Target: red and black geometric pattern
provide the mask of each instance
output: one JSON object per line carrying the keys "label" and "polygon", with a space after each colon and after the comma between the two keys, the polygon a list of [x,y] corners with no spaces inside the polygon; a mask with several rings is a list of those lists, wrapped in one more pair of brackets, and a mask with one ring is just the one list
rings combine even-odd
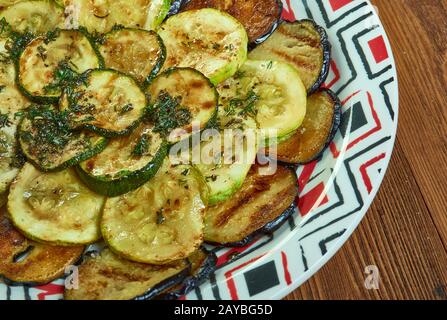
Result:
{"label": "red and black geometric pattern", "polygon": [[[300,194],[297,204],[298,209],[288,222],[273,234],[268,234],[241,248],[210,248],[218,255],[218,267],[208,282],[189,294],[183,299],[236,299],[247,298],[262,299],[281,298],[308,279],[334,254],[356,227],[367,210],[379,186],[390,158],[395,137],[398,111],[398,99],[396,70],[388,40],[374,9],[368,1],[360,0],[284,0],[284,19],[291,20],[310,18],[326,28],[333,48],[329,75],[324,86],[335,91],[343,102],[343,122],[333,142],[321,160],[299,167],[297,171]],[[0,297],[11,299],[59,299],[64,283],[60,280],[49,285],[32,288],[0,286]]]}

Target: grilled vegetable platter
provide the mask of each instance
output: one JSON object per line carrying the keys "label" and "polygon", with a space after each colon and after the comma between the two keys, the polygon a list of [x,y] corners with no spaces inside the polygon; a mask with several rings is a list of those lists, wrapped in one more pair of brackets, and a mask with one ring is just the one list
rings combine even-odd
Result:
{"label": "grilled vegetable platter", "polygon": [[[281,20],[282,3],[276,0],[248,1],[199,0],[181,1],[160,0],[70,1],[34,0],[30,1],[0,1],[0,277],[8,284],[28,285],[45,284],[63,276],[67,266],[77,265],[79,275],[78,288],[66,288],[65,299],[178,299],[201,284],[217,268],[212,246],[244,246],[264,233],[271,233],[293,214],[298,191],[294,166],[318,159],[331,141],[340,124],[341,105],[335,94],[321,87],[328,73],[330,46],[325,30],[310,20],[287,22]],[[203,138],[210,132],[218,137],[223,146],[210,163],[195,155],[210,149],[213,140]],[[260,149],[279,162],[273,171],[255,161]],[[170,156],[177,147],[191,144],[183,162],[177,162]],[[234,140],[243,146],[231,155]]]}

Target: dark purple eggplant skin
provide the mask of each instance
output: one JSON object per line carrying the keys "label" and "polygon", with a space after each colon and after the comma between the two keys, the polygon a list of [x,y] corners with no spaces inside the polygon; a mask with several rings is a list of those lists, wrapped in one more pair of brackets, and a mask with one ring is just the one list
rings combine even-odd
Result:
{"label": "dark purple eggplant skin", "polygon": [[[251,43],[249,45],[249,50],[253,49],[258,45],[267,40],[270,35],[275,31],[282,21],[281,19],[283,10],[283,4],[281,0],[275,0],[279,10],[278,11],[278,16],[276,20],[272,25],[269,31]],[[176,14],[180,12],[184,6],[188,4],[191,0],[174,0],[171,5],[171,7],[167,17],[169,17]]]}
{"label": "dark purple eggplant skin", "polygon": [[171,288],[182,283],[189,276],[191,268],[191,263],[189,266],[179,273],[161,282],[157,285],[149,290],[144,294],[136,297],[132,300],[140,301],[145,300],[151,300],[155,298]]}
{"label": "dark purple eggplant skin", "polygon": [[315,92],[319,90],[322,85],[326,80],[329,73],[330,68],[331,54],[331,49],[332,47],[329,38],[325,29],[314,21],[309,19],[303,19],[298,22],[307,22],[311,23],[320,36],[320,44],[322,48],[323,52],[323,65],[317,80],[308,91],[308,96]]}
{"label": "dark purple eggplant skin", "polygon": [[[244,247],[264,235],[273,233],[281,227],[297,210],[297,204],[294,200],[287,209],[275,219],[269,222],[261,228],[247,236],[241,240],[236,242],[222,243],[206,242],[209,244],[218,247],[230,247],[228,248],[237,247]],[[287,168],[292,171],[295,176],[295,181],[298,181],[298,178],[296,174],[296,166],[290,165],[292,164],[281,164],[282,166]]]}
{"label": "dark purple eggplant skin", "polygon": [[195,275],[190,276],[185,279],[182,283],[182,287],[179,289],[160,296],[159,298],[162,300],[177,300],[183,296],[187,294],[205,282],[209,277],[217,268],[217,257],[215,253],[206,249],[202,246],[201,250],[204,251],[207,257],[199,272]]}
{"label": "dark purple eggplant skin", "polygon": [[324,153],[330,145],[339,129],[342,122],[342,104],[340,100],[336,94],[331,90],[326,88],[322,88],[317,91],[327,93],[331,97],[334,102],[334,113],[332,126],[330,134],[329,134],[324,147],[322,149],[315,157],[308,161],[304,163],[300,163],[297,165],[304,165],[314,161],[320,161]]}

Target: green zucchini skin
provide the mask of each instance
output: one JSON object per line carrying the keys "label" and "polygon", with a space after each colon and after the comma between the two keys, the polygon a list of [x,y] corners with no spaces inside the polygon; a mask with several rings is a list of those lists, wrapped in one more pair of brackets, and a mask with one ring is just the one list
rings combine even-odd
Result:
{"label": "green zucchini skin", "polygon": [[17,132],[16,137],[18,140],[21,151],[25,156],[29,162],[43,172],[55,172],[64,170],[90,158],[97,154],[101,152],[107,147],[109,140],[103,137],[101,137],[97,143],[93,147],[86,150],[78,154],[64,162],[56,166],[45,166],[37,160],[27,151],[26,144],[21,138],[22,132],[23,134],[22,127],[26,117],[22,117],[19,123]]}
{"label": "green zucchini skin", "polygon": [[[160,49],[160,54],[153,68],[141,84],[142,88],[144,88],[148,86],[153,78],[159,73],[163,66],[166,59],[166,48],[164,44],[162,39],[155,31],[142,29],[132,28],[128,28],[122,27],[124,28],[116,28],[105,34],[100,47],[98,49],[98,54],[102,57],[103,61],[104,68],[111,67],[106,65],[106,59],[101,53],[101,49],[107,45],[108,38],[121,31],[127,31],[140,32],[155,36]],[[124,55],[123,59],[127,58]],[[137,81],[139,79],[134,79]]]}
{"label": "green zucchini skin", "polygon": [[155,175],[162,164],[164,159],[168,154],[168,144],[164,141],[153,160],[140,170],[134,171],[120,178],[112,180],[104,176],[93,176],[84,171],[80,165],[76,166],[76,170],[80,179],[91,189],[99,194],[111,197],[115,197],[129,192],[139,187],[148,181]]}
{"label": "green zucchini skin", "polygon": [[[14,60],[14,63],[16,71],[16,83],[22,94],[31,101],[41,104],[56,104],[60,101],[60,96],[44,96],[34,95],[25,88],[22,84],[20,72],[20,59],[27,46],[34,40],[43,36],[35,36],[34,38],[29,40],[27,44],[21,48],[21,51],[17,55],[17,59]],[[104,66],[104,60],[99,51],[92,36],[88,33],[86,29],[82,27],[78,29],[74,30],[69,30],[61,29],[58,31],[75,31],[81,33],[88,41],[91,47],[95,53],[98,61],[98,68],[103,70]]]}
{"label": "green zucchini skin", "polygon": [[[148,110],[147,101],[144,109],[142,109],[141,113],[138,118],[130,125],[123,130],[115,131],[110,130],[103,128],[87,123],[83,123],[79,125],[76,129],[80,128],[88,130],[96,133],[104,137],[109,138],[116,138],[129,135],[132,131],[140,125],[144,118]],[[117,74],[128,78],[132,80],[136,87],[138,87],[144,95],[144,91],[141,85],[132,77],[122,72],[113,69],[107,68],[97,69],[88,70],[81,75],[80,74],[80,79],[84,79],[89,77],[92,74],[96,72],[112,72]],[[59,108],[63,110],[68,109],[69,111],[69,107],[60,108],[63,103],[64,93],[59,102]],[[77,85],[82,85],[83,83],[81,80]]]}

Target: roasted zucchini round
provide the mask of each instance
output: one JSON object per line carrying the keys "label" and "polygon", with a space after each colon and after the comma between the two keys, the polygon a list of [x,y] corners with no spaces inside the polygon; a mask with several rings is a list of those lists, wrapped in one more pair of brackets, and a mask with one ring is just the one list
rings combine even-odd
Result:
{"label": "roasted zucchini round", "polygon": [[154,264],[164,264],[177,260],[186,258],[200,246],[203,240],[203,216],[205,207],[200,194],[201,186],[193,167],[182,165],[173,165],[167,159],[153,179],[138,189],[122,196],[107,199],[103,212],[101,227],[103,238],[112,250],[122,256],[133,261]]}
{"label": "roasted zucchini round", "polygon": [[115,0],[111,1],[107,0],[96,1],[88,0],[65,0],[66,7],[74,9],[70,13],[69,18],[75,26],[83,26],[87,28],[89,32],[94,32],[105,33],[110,31],[114,26],[119,25],[132,28],[143,28],[147,30],[155,30],[160,23],[164,20],[170,8],[171,0]]}
{"label": "roasted zucchini round", "polygon": [[188,11],[175,15],[167,19],[160,27],[159,33],[165,44],[167,51],[167,58],[165,64],[165,68],[174,67],[191,67],[198,70],[208,77],[213,84],[217,84],[232,76],[246,60],[248,39],[245,29],[235,18],[224,12],[213,9],[201,9]]}
{"label": "roasted zucchini round", "polygon": [[205,241],[213,243],[224,244],[240,242],[266,225],[281,215],[294,201],[297,195],[298,190],[296,182],[296,176],[293,171],[285,167],[278,166],[275,172],[268,175],[259,171],[260,166],[253,166],[240,191],[231,198],[224,202],[216,206],[208,208],[205,215]]}
{"label": "roasted zucchini round", "polygon": [[257,131],[257,125],[254,119],[248,114],[240,114],[244,110],[234,105],[232,110],[220,108],[218,120],[220,127],[220,131],[215,131],[213,135],[201,142],[201,156],[199,160],[195,165],[202,175],[209,189],[208,196],[208,205],[214,205],[227,199],[240,189],[250,168],[255,161],[259,145]]}
{"label": "roasted zucchini round", "polygon": [[84,250],[84,246],[75,246],[71,247],[59,246],[51,246],[30,241],[14,228],[10,221],[7,218],[6,207],[0,210],[0,275],[6,280],[7,284],[11,282],[29,285],[44,284],[63,276],[66,267],[77,262]]}
{"label": "roasted zucchini round", "polygon": [[71,128],[84,128],[92,131],[107,137],[114,137],[128,135],[141,121],[146,111],[146,96],[134,79],[120,72],[111,69],[103,70],[90,70],[80,77],[83,79],[74,86],[67,87],[64,91],[59,104],[59,109],[63,112],[67,112]]}
{"label": "roasted zucchini round", "polygon": [[99,51],[104,59],[105,66],[122,72],[131,75],[142,84],[147,84],[160,70],[165,60],[166,54],[166,50],[162,41],[158,34],[153,31],[148,31],[140,29],[134,29],[125,28],[112,31],[105,36],[99,48]]}
{"label": "roasted zucchini round", "polygon": [[20,168],[24,164],[24,159],[20,152],[16,139],[17,127],[21,117],[19,115],[22,110],[27,107],[29,101],[24,97],[23,97],[15,86],[5,85],[0,91],[0,193],[5,192],[17,174]]}
{"label": "roasted zucchini round", "polygon": [[14,31],[23,32],[27,31],[36,34],[41,34],[55,29],[56,28],[62,28],[65,20],[64,13],[64,8],[60,6],[53,0],[33,0],[31,1],[20,1],[8,7],[0,12],[0,19],[5,18]]}
{"label": "roasted zucchini round", "polygon": [[61,30],[55,32],[50,35],[37,37],[28,44],[20,55],[18,63],[18,82],[20,87],[25,95],[36,102],[55,103],[58,101],[62,91],[62,88],[78,79],[78,75],[89,69],[99,68],[101,65],[101,61],[89,40],[82,32],[75,30]]}
{"label": "roasted zucchini round", "polygon": [[293,67],[284,63],[272,61],[260,61],[248,60],[241,68],[236,75],[220,85],[218,89],[224,109],[231,110],[237,107],[242,109],[242,114],[247,114],[255,117],[262,134],[266,135],[270,139],[280,139],[294,131],[300,126],[305,116],[307,95],[306,90],[299,76]]}
{"label": "roasted zucchini round", "polygon": [[149,115],[155,124],[154,131],[160,133],[167,138],[169,142],[175,143],[190,136],[193,131],[193,126],[196,125],[198,129],[204,129],[208,123],[217,114],[218,94],[213,84],[201,73],[195,69],[187,68],[173,68],[167,70],[154,79],[146,90],[150,97],[151,110]]}
{"label": "roasted zucchini round", "polygon": [[325,30],[313,21],[309,20],[303,20],[291,23],[287,22],[282,23],[272,35],[263,43],[250,52],[249,59],[266,60],[273,60],[288,63],[294,66],[298,72],[309,94],[311,94],[317,90],[327,78],[331,56],[331,46]]}
{"label": "roasted zucchini round", "polygon": [[39,171],[31,164],[25,164],[16,179],[11,185],[8,200],[8,210],[12,223],[28,238],[40,242],[61,245],[71,245],[92,243],[100,239],[99,220],[104,201],[104,197],[92,192],[80,182],[74,170],[70,169],[55,173],[43,173]]}
{"label": "roasted zucchini round", "polygon": [[305,118],[301,127],[290,137],[284,141],[278,144],[275,151],[277,153],[269,155],[283,162],[295,164],[306,164],[320,157],[332,141],[339,127],[341,120],[341,103],[336,95],[331,90],[323,89],[308,97],[307,112]]}
{"label": "roasted zucchini round", "polygon": [[160,266],[137,263],[125,260],[116,255],[106,247],[98,256],[85,257],[83,262],[79,267],[79,288],[73,289],[65,289],[64,298],[68,300],[127,300],[131,299],[144,300],[148,300],[158,295],[162,292],[179,283],[188,275],[190,266],[186,260],[182,260]]}
{"label": "roasted zucchini round", "polygon": [[17,134],[21,149],[28,160],[41,170],[45,172],[63,170],[76,164],[92,157],[103,150],[107,146],[108,140],[105,138],[94,133],[86,131],[71,131],[65,113],[60,113],[52,107],[43,105],[33,105],[26,110],[19,125]]}
{"label": "roasted zucchini round", "polygon": [[80,179],[88,186],[97,193],[112,197],[124,194],[139,187],[150,179],[156,174],[163,162],[167,154],[168,147],[166,142],[161,138],[159,134],[153,132],[153,125],[143,123],[128,136],[112,139],[106,149],[101,153],[90,159],[85,161],[79,165],[77,169]]}

